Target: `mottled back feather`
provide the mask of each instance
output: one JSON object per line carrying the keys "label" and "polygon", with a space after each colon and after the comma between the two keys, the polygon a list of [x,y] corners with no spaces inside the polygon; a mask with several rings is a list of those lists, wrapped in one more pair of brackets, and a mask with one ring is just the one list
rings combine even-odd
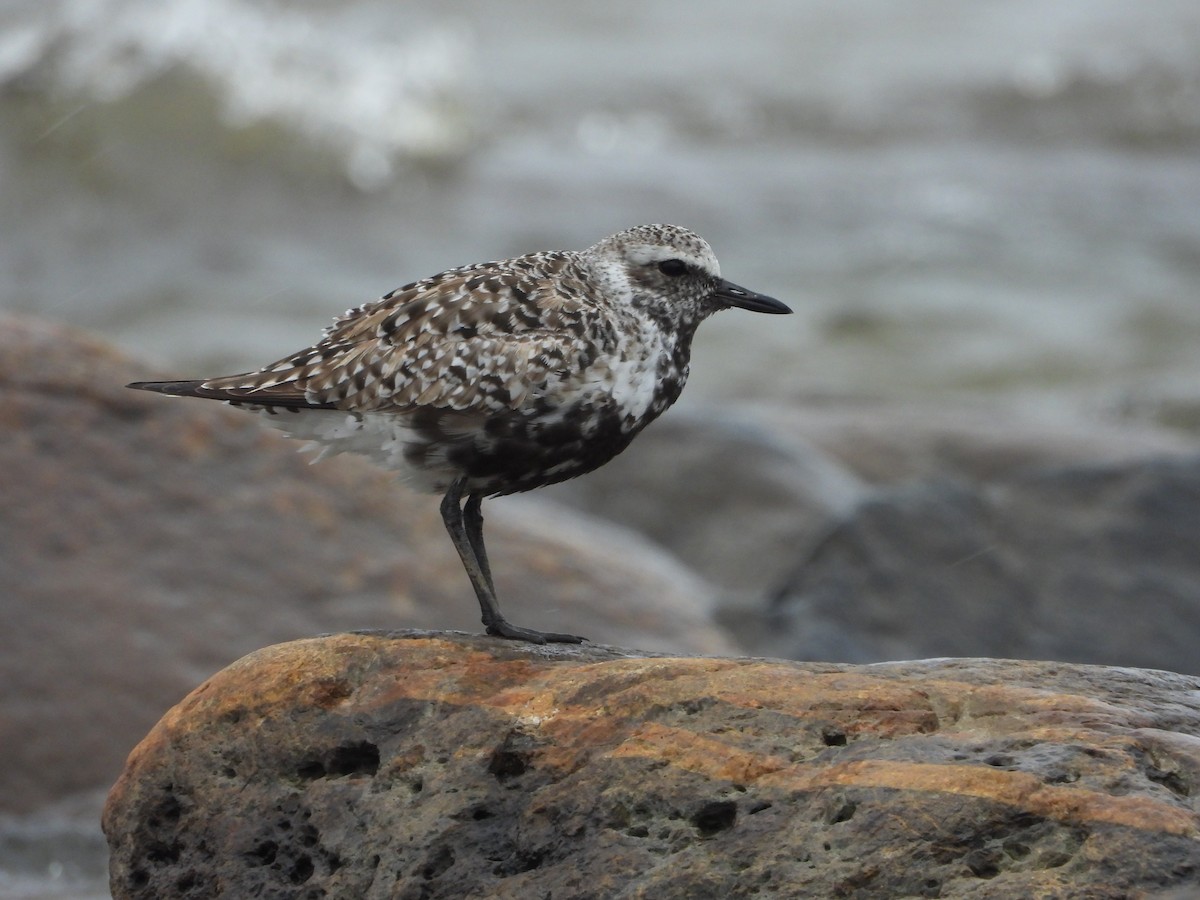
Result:
{"label": "mottled back feather", "polygon": [[231,398],[268,403],[302,399],[309,404],[361,411],[403,412],[426,406],[486,414],[518,407],[552,382],[578,375],[581,342],[598,311],[582,292],[561,293],[557,281],[575,254],[546,253],[454,269],[400,288],[377,301],[346,312],[331,325],[317,344],[266,366],[258,372],[206,380],[204,389],[227,392]]}

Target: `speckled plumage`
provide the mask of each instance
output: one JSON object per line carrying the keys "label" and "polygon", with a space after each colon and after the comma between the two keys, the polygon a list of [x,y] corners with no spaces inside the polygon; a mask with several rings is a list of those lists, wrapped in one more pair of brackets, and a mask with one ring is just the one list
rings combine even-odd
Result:
{"label": "speckled plumage", "polygon": [[442,512],[478,594],[489,632],[524,639],[568,640],[571,635],[546,635],[511,626],[498,614],[483,546],[479,505],[484,497],[527,490],[589,472],[622,451],[637,433],[676,400],[686,382],[692,337],[701,320],[730,305],[762,312],[789,312],[784,305],[725,282],[709,244],[689,230],[669,225],[646,225],[615,234],[582,251],[542,252],[449,270],[398,289],[335,320],[318,343],[251,373],[192,381],[141,383],[130,386],[171,394],[219,399],[264,412],[273,425],[334,452],[360,452],[401,473],[416,488],[446,494]]}

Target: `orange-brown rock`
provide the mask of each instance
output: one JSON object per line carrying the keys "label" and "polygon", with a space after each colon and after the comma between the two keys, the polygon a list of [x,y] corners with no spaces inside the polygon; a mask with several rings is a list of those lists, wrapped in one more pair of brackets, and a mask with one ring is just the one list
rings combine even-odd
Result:
{"label": "orange-brown rock", "polygon": [[608,898],[819,897],[1121,898],[1200,889],[1200,679],[1155,671],[993,660],[939,660],[859,666],[744,659],[646,657],[602,647],[536,647],[446,633],[345,634],[268,647],[221,671],[172,709],[133,752],[104,812],[114,897]]}

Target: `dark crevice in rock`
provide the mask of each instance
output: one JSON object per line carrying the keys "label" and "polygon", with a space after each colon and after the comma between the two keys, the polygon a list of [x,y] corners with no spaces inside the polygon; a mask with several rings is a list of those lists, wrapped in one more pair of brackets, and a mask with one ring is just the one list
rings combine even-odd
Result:
{"label": "dark crevice in rock", "polygon": [[288,872],[288,878],[291,883],[296,884],[303,884],[311,878],[315,870],[311,857],[304,855],[298,857],[293,863]]}
{"label": "dark crevice in rock", "polygon": [[378,772],[380,761],[380,752],[375,744],[363,741],[339,746],[322,758],[310,758],[300,763],[296,769],[297,776],[303,780],[310,781],[328,777],[373,776]]}
{"label": "dark crevice in rock", "polygon": [[493,874],[499,877],[504,878],[535,870],[542,866],[545,856],[542,851],[519,851],[493,868]]}
{"label": "dark crevice in rock", "polygon": [[511,731],[491,755],[487,771],[502,783],[524,774],[529,769],[534,751],[534,741],[531,736],[519,731]]}
{"label": "dark crevice in rock", "polygon": [[1186,798],[1191,796],[1191,787],[1187,780],[1178,772],[1170,771],[1163,771],[1154,767],[1146,770],[1147,777],[1152,781],[1165,787],[1177,796]]}
{"label": "dark crevice in rock", "polygon": [[1036,868],[1043,869],[1059,868],[1070,862],[1073,854],[1062,851],[1054,850],[1041,854],[1037,861]]}
{"label": "dark crevice in rock", "polygon": [[1189,798],[1192,793],[1192,785],[1186,771],[1182,771],[1178,761],[1171,755],[1157,748],[1149,747],[1135,753],[1141,768],[1148,780],[1164,787],[1180,798]]}
{"label": "dark crevice in rock", "polygon": [[173,825],[179,821],[182,813],[182,805],[177,797],[172,793],[164,797],[151,812],[146,823],[149,828],[157,829],[165,825]]}
{"label": "dark crevice in rock", "polygon": [[827,819],[829,824],[835,824],[850,821],[857,811],[858,806],[856,802],[851,800],[844,800],[834,805]]}
{"label": "dark crevice in rock", "polygon": [[1028,844],[1018,840],[1011,840],[1003,842],[1002,846],[1005,853],[1015,860],[1019,860],[1028,857],[1031,852],[1031,848]]}
{"label": "dark crevice in rock", "polygon": [[702,836],[710,836],[730,828],[735,824],[737,815],[737,806],[734,801],[722,800],[705,803],[691,818],[692,825],[699,831]]}
{"label": "dark crevice in rock", "polygon": [[981,879],[991,879],[1000,874],[1001,854],[993,849],[985,849],[981,848],[967,854],[964,861],[972,874]]}
{"label": "dark crevice in rock", "polygon": [[847,744],[847,736],[843,731],[833,728],[827,728],[822,731],[822,737],[823,743],[827,746],[843,746]]}
{"label": "dark crevice in rock", "polygon": [[502,782],[525,773],[528,767],[528,757],[524,754],[508,750],[498,749],[493,755],[489,763],[488,772]]}
{"label": "dark crevice in rock", "polygon": [[319,760],[310,760],[300,764],[297,768],[297,774],[301,779],[308,780],[315,780],[326,777],[328,771],[324,763]]}
{"label": "dark crevice in rock", "polygon": [[263,841],[254,848],[243,855],[249,864],[253,866],[268,866],[275,862],[278,852],[278,844],[273,841]]}
{"label": "dark crevice in rock", "polygon": [[455,855],[452,849],[444,845],[435,850],[420,871],[420,876],[426,880],[434,880],[448,870],[455,862]]}
{"label": "dark crevice in rock", "polygon": [[146,858],[149,862],[160,865],[177,862],[183,849],[181,842],[175,841],[168,843],[159,840],[148,842],[146,853]]}
{"label": "dark crevice in rock", "polygon": [[176,880],[175,886],[177,891],[181,894],[186,894],[199,887],[199,879],[197,875],[193,870],[185,873]]}
{"label": "dark crevice in rock", "polygon": [[377,773],[380,762],[380,754],[377,746],[368,742],[362,742],[356,744],[341,746],[334,750],[330,767],[330,773],[336,776],[365,775],[373,775]]}

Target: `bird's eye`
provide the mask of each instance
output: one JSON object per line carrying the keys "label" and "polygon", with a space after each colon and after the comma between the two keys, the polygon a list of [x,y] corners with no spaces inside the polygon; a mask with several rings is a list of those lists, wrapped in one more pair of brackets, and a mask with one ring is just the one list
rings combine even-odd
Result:
{"label": "bird's eye", "polygon": [[688,266],[682,260],[673,258],[662,261],[658,265],[660,272],[669,277],[678,277],[684,275],[688,270]]}

